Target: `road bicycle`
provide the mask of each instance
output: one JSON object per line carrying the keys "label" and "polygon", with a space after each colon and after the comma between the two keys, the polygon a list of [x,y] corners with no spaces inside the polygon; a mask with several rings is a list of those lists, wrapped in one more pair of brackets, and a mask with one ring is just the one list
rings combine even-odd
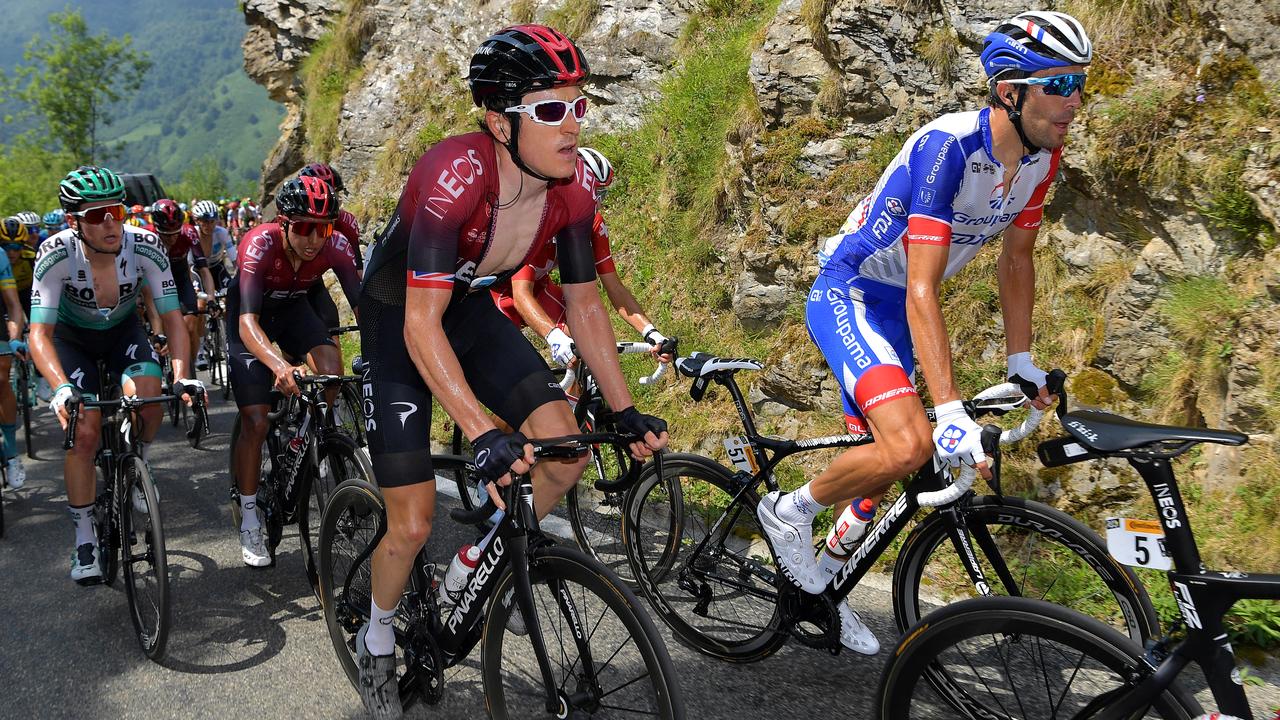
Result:
{"label": "road bicycle", "polygon": [[[314,375],[294,375],[301,393],[287,398],[277,391],[271,393],[272,408],[268,414],[269,429],[263,443],[257,506],[262,515],[266,546],[273,565],[285,526],[297,523],[305,571],[313,588],[317,588],[316,551],[321,516],[329,497],[338,484],[353,477],[371,483],[373,475],[368,456],[337,424],[333,410],[326,398],[326,390],[357,381],[356,376]],[[230,491],[235,527],[240,527],[240,507],[238,485],[234,474],[235,451],[241,430],[241,416],[237,414],[231,432],[230,453],[232,469]]]}
{"label": "road bicycle", "polygon": [[25,446],[28,457],[32,459],[36,459],[31,426],[33,409],[39,405],[36,395],[36,384],[37,376],[29,352],[24,360],[15,354],[11,372],[11,379],[23,428]]}
{"label": "road bicycle", "polygon": [[[93,520],[98,540],[103,584],[112,585],[122,568],[131,618],[139,644],[148,658],[158,661],[163,657],[171,625],[171,600],[164,532],[157,491],[149,467],[139,454],[140,418],[136,412],[148,404],[169,403],[173,398],[169,395],[146,398],[130,396],[104,400],[86,400],[77,393],[67,405],[68,419],[63,449],[70,450],[74,447],[77,426],[82,412],[98,409],[101,423],[100,443],[94,461],[98,469],[100,486],[96,495]],[[104,398],[119,395],[119,383],[110,386],[104,379]],[[204,397],[196,397],[194,403],[197,415],[204,416]],[[108,378],[105,365],[99,363],[99,378]]]}
{"label": "road bicycle", "polygon": [[884,670],[879,687],[877,718],[933,717],[940,710],[973,718],[1063,718],[1109,720],[1137,718],[1195,718],[1204,710],[1175,680],[1192,661],[1200,665],[1221,714],[1253,719],[1222,617],[1240,599],[1280,600],[1280,575],[1211,570],[1203,565],[1171,461],[1201,442],[1239,446],[1248,438],[1237,432],[1147,424],[1098,410],[1084,409],[1065,412],[1060,404],[1058,416],[1068,435],[1039,444],[1038,454],[1046,468],[1112,457],[1126,460],[1146,483],[1159,515],[1159,523],[1146,523],[1147,533],[1131,521],[1108,521],[1119,549],[1133,551],[1132,562],[1150,567],[1161,559],[1182,618],[1164,635],[1147,641],[1145,647],[1080,613],[1030,600],[981,598],[952,605],[927,615],[905,634]]}
{"label": "road bicycle", "polygon": [[[564,511],[579,547],[612,570],[628,584],[634,583],[623,546],[622,529],[622,502],[627,491],[639,480],[642,463],[632,458],[626,446],[602,443],[590,447],[588,466],[579,482],[565,494]],[[573,411],[576,425],[584,433],[600,432],[616,434],[619,430],[613,411],[608,406],[590,368],[581,359],[576,347],[572,348],[579,361],[563,371],[559,384],[567,393],[576,386],[578,393]],[[460,431],[455,424],[450,454],[433,455],[432,460],[437,477],[454,483],[464,508],[470,511],[483,503],[487,497],[474,480],[474,467]],[[646,342],[616,342],[618,355],[648,355],[654,347]],[[659,363],[653,373],[638,378],[641,385],[655,384],[668,370],[670,363]],[[668,347],[673,355],[677,349],[676,339],[670,338]]]}
{"label": "road bicycle", "polygon": [[[803,592],[782,575],[755,515],[760,496],[779,487],[773,470],[782,459],[797,453],[830,448],[846,448],[873,442],[868,434],[792,440],[761,436],[734,375],[763,367],[758,361],[696,354],[676,361],[679,372],[692,379],[691,396],[701,402],[712,383],[726,389],[738,410],[744,433],[724,441],[737,472],[712,459],[694,454],[666,454],[666,476],[650,464],[625,500],[624,537],[633,575],[654,609],[679,639],[701,652],[730,662],[754,662],[773,654],[792,636],[807,647],[840,652],[838,606],[881,557],[896,555],[892,580],[894,617],[900,630],[911,626],[934,605],[976,595],[1031,596],[1081,608],[1139,642],[1158,633],[1158,619],[1149,598],[1132,572],[1109,556],[1101,539],[1084,525],[1052,507],[1001,492],[999,445],[1027,436],[1044,415],[1033,408],[1019,428],[1003,431],[989,424],[982,435],[992,464],[991,495],[977,495],[969,489],[977,473],[968,467],[957,479],[931,461],[906,481],[896,499],[884,499],[879,516],[849,560],[819,596]],[[1008,383],[990,388],[965,405],[971,416],[1001,415],[1021,407],[1027,400],[1019,386]],[[899,547],[894,544],[915,516],[928,509]],[[1058,389],[1066,376],[1058,371],[1052,376]]]}
{"label": "road bicycle", "polygon": [[[468,525],[490,517],[494,524],[481,558],[454,608],[438,607],[434,566],[421,550],[394,620],[396,643],[405,664],[398,680],[400,697],[406,708],[416,703],[435,704],[444,694],[444,670],[464,660],[478,642],[482,645],[480,663],[487,709],[491,718],[528,717],[686,717],[679,687],[665,644],[633,594],[607,567],[578,550],[557,545],[542,533],[532,505],[532,486],[526,473],[501,491],[509,512],[498,512],[491,502],[473,511],[455,510],[452,519]],[[349,481],[338,487],[325,511],[320,540],[320,580],[325,619],[337,656],[352,684],[358,683],[354,638],[367,619],[371,601],[369,557],[386,531],[385,503],[378,490],[365,481]],[[600,433],[532,441],[536,458],[579,457],[597,443],[626,444],[636,438]]]}

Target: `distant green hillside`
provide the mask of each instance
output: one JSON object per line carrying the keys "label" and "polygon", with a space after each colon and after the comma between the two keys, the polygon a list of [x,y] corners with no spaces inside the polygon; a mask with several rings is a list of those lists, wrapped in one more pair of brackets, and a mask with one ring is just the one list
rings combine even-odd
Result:
{"label": "distant green hillside", "polygon": [[[176,183],[194,160],[210,154],[217,159],[235,189],[248,189],[257,182],[262,162],[277,136],[277,126],[285,110],[268,98],[265,89],[251,81],[243,70],[240,43],[247,28],[234,0],[97,0],[69,5],[80,8],[93,33],[131,34],[136,49],[148,51],[153,64],[138,95],[112,109],[113,125],[99,130],[104,138],[125,143],[119,156],[109,162],[122,170],[154,172],[165,183]],[[21,63],[25,42],[34,35],[48,36],[47,15],[68,7],[66,0],[5,0],[8,43],[0,44],[0,68],[10,70]],[[0,124],[0,143],[7,143],[20,128]]]}

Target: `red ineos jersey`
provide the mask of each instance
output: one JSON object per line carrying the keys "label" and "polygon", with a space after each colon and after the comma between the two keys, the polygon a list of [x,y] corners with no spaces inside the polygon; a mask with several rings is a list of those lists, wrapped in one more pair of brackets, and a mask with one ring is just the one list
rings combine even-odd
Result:
{"label": "red ineos jersey", "polygon": [[157,233],[166,249],[167,257],[171,260],[186,260],[187,252],[191,253],[193,265],[197,268],[208,267],[207,260],[202,251],[197,230],[189,224],[184,224],[176,235],[166,235]]}
{"label": "red ineos jersey", "polygon": [[[499,181],[494,141],[482,132],[448,138],[437,144],[418,160],[408,179],[395,214],[381,235],[370,258],[365,287],[379,302],[403,302],[404,286],[456,290],[459,298],[467,290],[493,239],[494,221],[499,195]],[[498,278],[490,286],[505,282],[555,238],[563,283],[592,282],[595,278],[591,239],[596,203],[594,196],[595,177],[578,161],[575,177],[549,184],[541,222],[520,263],[494,271]]]}
{"label": "red ineos jersey", "polygon": [[321,278],[325,271],[333,269],[351,306],[356,308],[359,285],[352,246],[345,236],[335,231],[314,259],[304,262],[295,270],[286,253],[283,232],[278,223],[267,223],[253,228],[242,239],[239,250],[237,279],[242,313],[259,313],[264,304],[304,296]]}
{"label": "red ineos jersey", "polygon": [[338,217],[334,223],[334,230],[346,237],[352,246],[355,262],[358,269],[363,270],[364,263],[360,247],[360,232],[357,220],[353,214],[345,210],[341,210]]}

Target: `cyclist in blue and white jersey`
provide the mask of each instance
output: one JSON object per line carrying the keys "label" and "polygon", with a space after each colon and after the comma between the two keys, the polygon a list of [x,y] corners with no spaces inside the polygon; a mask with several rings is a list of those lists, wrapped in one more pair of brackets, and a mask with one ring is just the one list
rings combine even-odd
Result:
{"label": "cyclist in blue and white jersey", "polygon": [[[67,425],[67,405],[80,393],[92,400],[102,389],[97,363],[104,361],[109,372],[119,376],[124,394],[152,397],[160,394],[161,368],[135,311],[144,281],[151,289],[170,345],[176,389],[188,401],[204,389],[190,371],[189,344],[168,259],[158,237],[152,232],[125,224],[124,187],[119,177],[109,169],[86,165],[70,172],[59,186],[59,197],[72,226],[42,242],[35,263],[31,296],[30,352],[38,369],[55,389],[50,405],[64,429]],[[99,447],[100,411],[87,409],[76,428],[75,447],[65,454],[64,465],[69,509],[75,528],[75,549],[72,555],[71,578],[86,585],[102,578],[96,533],[92,521],[95,492],[94,456]],[[142,420],[140,453],[145,461],[161,420],[161,405],[149,405],[138,413]],[[146,505],[135,495],[134,508]]]}
{"label": "cyclist in blue and white jersey", "polygon": [[[841,383],[847,429],[852,433],[872,433],[876,442],[847,450],[816,479],[790,494],[771,493],[760,501],[759,516],[786,576],[809,593],[821,592],[826,578],[814,558],[811,522],[822,509],[860,497],[879,499],[892,483],[921,467],[934,454],[952,466],[971,464],[990,477],[980,443],[980,428],[966,413],[954,377],[949,340],[939,300],[941,282],[957,273],[990,239],[1004,237],[997,270],[1010,376],[1033,382],[1040,390],[1031,402],[1042,408],[1052,401],[1044,386],[1046,374],[1030,359],[1035,276],[1033,251],[1047,193],[1069,128],[1079,107],[1092,45],[1079,21],[1060,12],[1025,12],[1003,23],[985,38],[981,60],[989,81],[988,108],[945,115],[914,133],[883,173],[874,191],[855,208],[840,233],[826,241],[819,255],[820,271],[808,297],[806,319],[809,333]],[[848,605],[841,604],[842,644],[860,653],[875,654],[879,643]],[[915,354],[937,409],[937,429],[930,426],[914,386]]]}
{"label": "cyclist in blue and white jersey", "polygon": [[208,261],[209,267],[218,288],[226,288],[231,282],[236,264],[236,248],[230,233],[220,224],[221,212],[214,202],[207,200],[194,202],[191,213],[198,231],[202,250]]}

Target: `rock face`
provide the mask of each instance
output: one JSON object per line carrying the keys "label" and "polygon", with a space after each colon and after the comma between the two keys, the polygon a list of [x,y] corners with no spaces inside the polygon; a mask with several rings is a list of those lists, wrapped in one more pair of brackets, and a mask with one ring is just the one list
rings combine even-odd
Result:
{"label": "rock face", "polygon": [[[466,0],[364,0],[354,11],[372,32],[363,44],[362,77],[343,99],[338,129],[341,151],[330,161],[347,178],[368,181],[383,146],[406,139],[432,119],[427,108],[415,106],[427,93],[434,102],[445,96],[466,98],[465,72],[472,52],[489,33],[514,22],[511,3],[477,3]],[[583,33],[575,39],[592,64],[595,81],[585,92],[594,100],[591,123],[607,131],[638,123],[638,109],[657,96],[658,84],[675,56],[675,47],[694,0],[656,3],[643,0],[602,0]],[[271,188],[304,162],[298,65],[338,15],[340,4],[308,0],[249,0],[244,9],[250,28],[244,42],[247,72],[289,108],[280,141],[264,168],[264,187]],[[539,21],[562,3],[543,0],[531,4]]]}

